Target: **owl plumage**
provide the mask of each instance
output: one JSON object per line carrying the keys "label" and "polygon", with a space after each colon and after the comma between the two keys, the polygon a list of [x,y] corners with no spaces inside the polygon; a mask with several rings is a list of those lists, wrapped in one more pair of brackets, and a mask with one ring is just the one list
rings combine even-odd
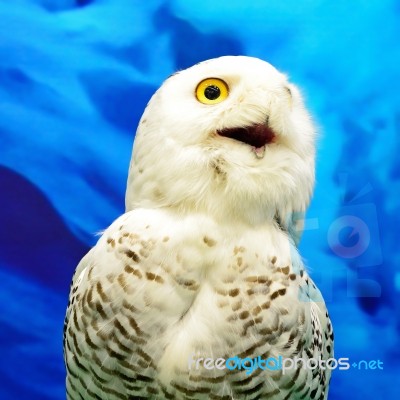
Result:
{"label": "owl plumage", "polygon": [[306,270],[296,247],[301,229],[301,218],[309,203],[314,181],[315,130],[297,88],[288,82],[286,77],[266,62],[251,57],[223,57],[198,64],[167,79],[150,101],[140,121],[135,140],[126,196],[126,212],[105,231],[94,248],[83,258],[74,275],[65,323],[64,348],[67,371],[67,399],[326,399],[330,377],[330,368],[296,368],[284,371],[256,369],[250,375],[247,370],[209,369],[194,362],[202,358],[295,358],[329,360],[333,351],[333,333],[324,302]]}

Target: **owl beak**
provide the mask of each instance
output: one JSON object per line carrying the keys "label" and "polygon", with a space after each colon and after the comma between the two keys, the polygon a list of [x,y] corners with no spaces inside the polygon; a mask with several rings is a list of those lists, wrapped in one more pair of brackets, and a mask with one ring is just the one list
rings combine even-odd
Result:
{"label": "owl beak", "polygon": [[275,137],[275,134],[271,128],[266,124],[256,124],[251,126],[246,127],[230,128],[224,129],[217,131],[218,135],[240,141],[249,145],[256,149],[260,149],[265,148],[265,146],[273,141]]}

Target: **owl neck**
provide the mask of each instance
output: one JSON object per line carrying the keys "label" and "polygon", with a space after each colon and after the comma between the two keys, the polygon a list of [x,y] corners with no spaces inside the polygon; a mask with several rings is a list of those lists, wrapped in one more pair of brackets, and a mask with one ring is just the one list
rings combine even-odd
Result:
{"label": "owl neck", "polygon": [[139,208],[152,209],[162,209],[176,215],[178,218],[196,214],[206,215],[214,220],[218,224],[237,223],[251,226],[272,225],[280,227],[281,225],[276,216],[276,210],[260,206],[256,207],[242,202],[232,202],[227,199],[216,200],[209,202],[195,200],[189,201],[188,200],[174,203],[169,203],[162,201],[149,198],[145,198],[132,201],[127,197],[126,206],[126,212]]}
{"label": "owl neck", "polygon": [[[159,166],[159,159],[152,159],[154,163],[151,168],[142,161],[149,156],[137,157],[141,164],[133,160],[128,178],[126,196],[126,212],[139,208],[168,210],[179,216],[184,216],[196,214],[203,214],[213,219],[216,223],[223,224],[235,222],[251,226],[257,226],[270,224],[277,225],[277,215],[286,215],[292,208],[288,200],[279,196],[279,203],[273,191],[268,191],[263,184],[246,181],[234,181],[228,180],[221,182],[221,177],[216,177],[205,167],[201,169],[197,168],[185,170],[176,170],[176,163],[171,163],[171,169],[163,164],[164,168],[154,168]],[[281,204],[286,205],[287,210],[280,210]],[[200,175],[199,170],[206,171]]]}

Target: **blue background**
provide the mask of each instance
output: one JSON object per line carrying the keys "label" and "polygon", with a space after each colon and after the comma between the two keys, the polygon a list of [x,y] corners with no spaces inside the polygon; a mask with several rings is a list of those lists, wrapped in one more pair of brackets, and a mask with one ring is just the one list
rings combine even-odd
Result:
{"label": "blue background", "polygon": [[285,72],[301,87],[319,128],[317,184],[300,249],[328,304],[336,335],[335,355],[353,361],[378,359],[384,362],[384,370],[363,370],[335,371],[331,382],[330,399],[399,399],[400,271],[399,233],[400,151],[399,69],[400,3],[394,0],[309,0],[230,1],[148,0],[0,0],[0,379],[0,399],[65,399],[61,336],[70,280],[78,261],[96,241],[95,233],[105,228],[124,211],[124,194],[131,148],[138,119],[151,95],[169,74],[205,59],[228,54],[243,54],[263,58]]}

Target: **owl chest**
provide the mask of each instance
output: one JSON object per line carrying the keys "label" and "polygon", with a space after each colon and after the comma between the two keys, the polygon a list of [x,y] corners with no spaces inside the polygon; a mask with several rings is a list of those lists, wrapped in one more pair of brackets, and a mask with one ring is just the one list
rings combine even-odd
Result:
{"label": "owl chest", "polygon": [[[173,229],[167,220],[153,228],[149,222],[141,228],[116,225],[116,229],[104,235],[100,254],[95,255],[102,262],[88,267],[76,292],[77,300],[71,306],[71,331],[75,323],[79,328],[77,343],[86,341],[88,354],[92,352],[92,348],[104,350],[96,356],[100,364],[112,370],[116,365],[131,372],[150,369],[165,384],[188,372],[188,361],[195,357],[228,357],[239,355],[254,357],[295,351],[302,343],[293,340],[298,331],[305,331],[310,321],[303,303],[299,301],[298,289],[303,278],[302,267],[297,254],[284,235],[268,227],[259,230],[223,229],[215,224],[189,222]],[[206,370],[198,370],[198,374],[213,373]],[[70,339],[72,348],[75,342]]]}
{"label": "owl chest", "polygon": [[[189,351],[202,343],[210,343],[210,338],[217,343],[232,346],[240,339],[284,328],[283,316],[290,315],[289,310],[298,304],[297,291],[300,265],[294,265],[296,252],[292,248],[286,236],[270,227],[259,230],[226,230],[216,225],[205,224],[191,224],[191,230],[184,226],[173,232],[160,229],[139,234],[128,230],[119,233],[119,239],[111,237],[107,240],[120,261],[118,274],[112,273],[113,285],[109,285],[112,296],[126,305],[132,305],[135,311],[135,321],[144,333],[157,339],[158,345],[172,347],[175,342],[181,352],[184,343]],[[299,318],[296,312],[293,318]]]}

